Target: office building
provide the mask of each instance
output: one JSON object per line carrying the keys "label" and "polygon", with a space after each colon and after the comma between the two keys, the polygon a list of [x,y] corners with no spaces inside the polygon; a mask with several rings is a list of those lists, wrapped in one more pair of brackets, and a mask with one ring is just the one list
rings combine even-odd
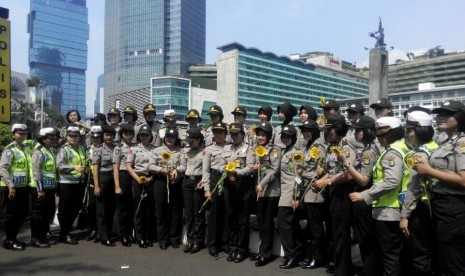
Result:
{"label": "office building", "polygon": [[85,91],[86,83],[87,55],[88,48],[87,43],[89,36],[88,13],[85,0],[31,0],[28,18],[29,48],[29,58],[30,76],[37,76],[45,87],[46,98],[64,114],[70,109],[77,109],[82,116],[86,115]]}
{"label": "office building", "polygon": [[293,60],[284,56],[279,57],[273,53],[261,51],[255,48],[247,48],[238,43],[231,43],[217,48],[222,52],[219,56],[217,62],[218,77],[217,82],[218,104],[223,107],[226,121],[232,121],[231,112],[235,106],[243,106],[249,111],[248,121],[252,123],[258,122],[256,115],[258,108],[264,105],[270,105],[274,110],[272,121],[273,125],[279,123],[276,106],[285,102],[290,102],[298,108],[303,104],[309,104],[318,110],[319,102],[321,97],[328,99],[341,99],[357,97],[366,97],[368,93],[368,85],[365,78],[353,78],[341,74],[336,76],[330,73],[317,71],[315,65],[297,60]]}
{"label": "office building", "polygon": [[104,75],[102,74],[100,74],[97,80],[97,88],[95,96],[94,105],[94,113],[96,113],[98,112],[106,114],[106,110],[102,109],[104,108]]}
{"label": "office building", "polygon": [[187,73],[189,64],[205,64],[206,4],[206,0],[105,0],[105,51],[104,58],[105,94],[106,104],[109,96],[148,87],[153,77],[176,76]]}
{"label": "office building", "polygon": [[426,53],[420,56],[410,56],[412,60],[395,64],[389,66],[388,73],[388,89],[389,93],[398,93],[412,91],[416,90],[419,83],[426,83],[430,82],[435,84],[435,87],[453,86],[465,84],[465,52],[446,53],[434,51],[437,47],[430,50]]}

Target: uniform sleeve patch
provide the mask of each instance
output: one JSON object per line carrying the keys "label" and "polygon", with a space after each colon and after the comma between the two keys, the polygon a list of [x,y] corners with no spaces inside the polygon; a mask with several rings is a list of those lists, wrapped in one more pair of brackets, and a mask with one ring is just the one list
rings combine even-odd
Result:
{"label": "uniform sleeve patch", "polygon": [[461,141],[459,144],[459,151],[461,154],[465,153],[465,141]]}
{"label": "uniform sleeve patch", "polygon": [[393,155],[388,155],[387,157],[386,155],[386,160],[387,160],[390,167],[396,166],[395,165],[395,156]]}

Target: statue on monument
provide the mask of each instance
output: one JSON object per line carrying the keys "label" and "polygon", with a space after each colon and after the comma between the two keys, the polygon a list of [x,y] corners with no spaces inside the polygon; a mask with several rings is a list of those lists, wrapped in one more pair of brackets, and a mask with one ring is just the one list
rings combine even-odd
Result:
{"label": "statue on monument", "polygon": [[386,48],[386,44],[384,42],[384,30],[382,26],[382,22],[380,17],[379,19],[379,22],[378,31],[369,33],[369,36],[375,38],[376,40],[375,48],[385,49]]}

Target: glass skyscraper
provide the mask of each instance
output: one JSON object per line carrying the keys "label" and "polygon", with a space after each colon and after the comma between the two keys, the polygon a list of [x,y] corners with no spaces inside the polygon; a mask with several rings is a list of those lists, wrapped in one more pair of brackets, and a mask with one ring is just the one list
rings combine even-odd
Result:
{"label": "glass skyscraper", "polygon": [[162,120],[164,115],[164,111],[171,109],[175,110],[177,117],[177,121],[184,121],[186,117],[187,112],[189,108],[189,104],[188,102],[191,83],[190,79],[187,79],[175,77],[159,77],[155,78],[152,78],[151,93],[151,103],[156,106],[157,112],[156,119]]}
{"label": "glass skyscraper", "polygon": [[105,104],[108,104],[108,96],[151,86],[150,81],[152,77],[171,76],[187,74],[189,64],[205,63],[206,4],[206,0],[105,0],[105,55],[104,59],[105,89]]}
{"label": "glass skyscraper", "polygon": [[59,108],[63,115],[70,109],[77,109],[84,118],[86,114],[85,94],[86,80],[85,74],[87,67],[87,42],[89,36],[88,13],[85,0],[30,0],[30,12],[28,16],[29,50],[29,57],[30,75],[38,77],[45,87],[46,95],[51,104]]}

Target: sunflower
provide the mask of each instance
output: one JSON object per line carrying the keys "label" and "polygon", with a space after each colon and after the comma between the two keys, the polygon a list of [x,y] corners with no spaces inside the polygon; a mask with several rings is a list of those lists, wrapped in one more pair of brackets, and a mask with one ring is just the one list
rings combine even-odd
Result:
{"label": "sunflower", "polygon": [[170,153],[167,151],[163,151],[162,153],[161,151],[161,156],[164,161],[166,162],[170,160],[171,158],[171,153]]}
{"label": "sunflower", "polygon": [[331,152],[340,155],[338,154],[342,154],[342,149],[340,147],[336,146],[331,146],[330,149]]}
{"label": "sunflower", "polygon": [[309,156],[313,159],[318,159],[320,156],[320,152],[318,148],[319,147],[313,146],[309,151]]}
{"label": "sunflower", "polygon": [[138,182],[141,184],[146,184],[148,182],[148,178],[145,176],[139,176]]}
{"label": "sunflower", "polygon": [[225,167],[225,171],[229,173],[234,172],[236,167],[236,163],[233,161],[231,162],[229,162]]}
{"label": "sunflower", "polygon": [[265,147],[261,146],[257,146],[255,149],[254,153],[255,151],[255,154],[259,157],[263,157],[265,156],[267,151]]}
{"label": "sunflower", "polygon": [[300,152],[295,152],[292,157],[293,162],[296,163],[301,163],[303,160],[303,154]]}
{"label": "sunflower", "polygon": [[320,97],[320,104],[322,104],[322,105],[326,103],[326,101],[325,97]]}

